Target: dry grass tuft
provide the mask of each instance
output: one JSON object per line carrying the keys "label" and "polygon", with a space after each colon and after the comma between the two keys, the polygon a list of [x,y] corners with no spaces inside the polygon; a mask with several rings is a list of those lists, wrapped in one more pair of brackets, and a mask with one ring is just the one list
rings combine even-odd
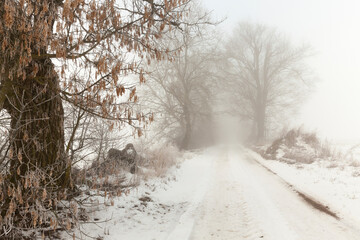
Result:
{"label": "dry grass tuft", "polygon": [[138,174],[146,179],[154,177],[163,177],[167,174],[168,170],[176,164],[178,159],[181,154],[178,148],[174,146],[170,145],[164,145],[162,146],[158,146],[151,149],[144,150],[144,156],[146,156],[142,162],[139,166]]}

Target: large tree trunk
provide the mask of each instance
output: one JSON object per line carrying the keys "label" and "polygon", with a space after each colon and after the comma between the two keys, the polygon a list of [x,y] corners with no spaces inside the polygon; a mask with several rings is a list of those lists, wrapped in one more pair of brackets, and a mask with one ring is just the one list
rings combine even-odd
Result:
{"label": "large tree trunk", "polygon": [[257,137],[257,120],[254,118],[251,123],[251,130],[250,134],[248,138],[248,141],[252,142],[256,141]]}
{"label": "large tree trunk", "polygon": [[259,111],[258,115],[257,124],[257,135],[256,139],[258,143],[262,142],[265,138],[265,109],[263,108],[262,107]]}
{"label": "large tree trunk", "polygon": [[257,98],[257,108],[255,109],[256,115],[255,117],[257,134],[256,135],[256,141],[257,143],[261,143],[265,139],[266,123],[266,101],[264,100],[264,96],[261,95],[263,94],[259,94]]}
{"label": "large tree trunk", "polygon": [[191,137],[192,131],[191,123],[191,119],[189,111],[187,106],[185,104],[184,108],[185,122],[185,127],[184,136],[181,145],[181,149],[187,150],[188,149],[189,149]]}
{"label": "large tree trunk", "polygon": [[186,150],[189,149],[191,136],[191,128],[189,124],[186,124],[185,133],[182,141],[181,148],[182,149]]}
{"label": "large tree trunk", "polygon": [[36,172],[41,179],[41,185],[49,191],[58,192],[70,186],[70,165],[67,161],[64,148],[64,112],[61,99],[59,93],[59,80],[51,60],[47,59],[40,61],[33,61],[27,70],[30,72],[37,68],[39,69],[36,75],[32,77],[30,73],[26,79],[16,79],[12,80],[12,93],[5,102],[4,107],[11,116],[11,123],[10,142],[12,155],[10,167],[11,171],[10,181],[15,185],[24,184],[24,177],[31,172]]}

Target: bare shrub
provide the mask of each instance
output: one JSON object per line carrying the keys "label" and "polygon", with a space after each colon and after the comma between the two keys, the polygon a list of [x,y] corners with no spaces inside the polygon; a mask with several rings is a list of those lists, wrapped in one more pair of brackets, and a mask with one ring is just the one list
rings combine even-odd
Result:
{"label": "bare shrub", "polygon": [[331,163],[328,165],[327,164],[327,168],[330,168],[328,169],[333,168],[337,168],[339,166],[338,163],[333,162]]}
{"label": "bare shrub", "polygon": [[319,159],[332,160],[341,159],[343,155],[334,148],[327,142],[321,142],[320,140],[314,132],[306,132],[301,128],[296,128],[298,129],[293,129],[287,132],[283,133],[281,137],[277,139],[268,147],[263,155],[267,159],[274,159],[290,163],[299,163],[310,164]]}
{"label": "bare shrub", "polygon": [[360,168],[360,162],[355,160],[352,160],[349,165],[352,167],[358,168],[359,166]]}
{"label": "bare shrub", "polygon": [[164,145],[162,146],[158,146],[151,149],[146,150],[145,154],[146,158],[142,162],[139,172],[139,174],[144,176],[145,178],[154,177],[161,177],[165,176],[169,168],[175,165],[180,154],[179,149],[172,145]]}
{"label": "bare shrub", "polygon": [[334,149],[332,148],[328,142],[324,142],[326,143],[322,143],[319,149],[319,157],[323,158],[327,158],[332,157],[336,154]]}
{"label": "bare shrub", "polygon": [[316,157],[314,154],[302,151],[303,150],[296,149],[295,150],[288,152],[283,156],[285,157],[294,160],[298,163],[310,164],[314,162]]}
{"label": "bare shrub", "polygon": [[349,164],[349,166],[357,168],[360,167],[360,162],[359,158],[360,154],[360,145],[358,144],[356,144],[348,149],[343,155],[343,159],[345,159]]}
{"label": "bare shrub", "polygon": [[92,189],[97,189],[97,190],[115,193],[122,190],[126,188],[130,188],[135,187],[139,185],[139,180],[137,176],[130,173],[134,167],[134,165],[130,165],[125,162],[118,161],[115,159],[108,158],[101,162],[99,161],[94,161],[88,169],[79,172],[77,180],[84,183],[87,186]]}
{"label": "bare shrub", "polygon": [[297,164],[296,167],[298,169],[304,169],[304,166],[302,165]]}

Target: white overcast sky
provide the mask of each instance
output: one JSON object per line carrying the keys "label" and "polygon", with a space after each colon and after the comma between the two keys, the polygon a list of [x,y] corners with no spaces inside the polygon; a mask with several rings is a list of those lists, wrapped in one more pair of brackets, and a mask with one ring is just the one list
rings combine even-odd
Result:
{"label": "white overcast sky", "polygon": [[310,62],[311,66],[320,80],[315,91],[304,104],[295,122],[302,123],[309,129],[318,131],[321,135],[335,140],[360,142],[360,0],[220,0],[203,0],[203,5],[209,10],[213,10],[213,16],[220,18],[227,15],[227,19],[221,26],[230,33],[232,28],[238,21],[248,21],[264,23],[277,28],[288,35],[295,42],[302,42],[309,43],[317,53]]}

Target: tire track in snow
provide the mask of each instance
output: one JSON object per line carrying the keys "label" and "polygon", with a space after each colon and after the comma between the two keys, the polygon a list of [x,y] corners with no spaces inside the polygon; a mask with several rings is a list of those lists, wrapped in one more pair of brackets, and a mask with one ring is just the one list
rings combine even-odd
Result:
{"label": "tire track in snow", "polygon": [[[295,192],[306,202],[311,206],[316,209],[335,218],[337,220],[341,220],[337,213],[330,209],[330,207],[317,200],[311,196],[299,190],[294,186],[288,182],[271,169],[260,162],[257,159],[253,158],[253,159],[255,163],[262,167],[272,174],[279,178],[285,185]],[[247,157],[248,157],[252,158],[252,157],[248,152]]]}
{"label": "tire track in snow", "polygon": [[[266,186],[257,182],[257,177],[246,164],[240,164],[239,159],[242,156],[238,154],[233,155],[231,151],[229,154],[229,171],[233,177],[233,181],[242,189],[241,194],[241,198],[238,200],[242,203],[243,221],[244,225],[242,229],[243,235],[243,239],[249,240],[262,239],[282,239],[285,235],[287,240],[293,240],[298,239],[296,235],[288,225],[280,211],[277,211],[277,208],[272,201],[268,201],[266,193],[263,191]],[[246,161],[248,159],[240,159]],[[277,222],[277,224],[273,223]]]}
{"label": "tire track in snow", "polygon": [[[259,154],[249,149],[245,151],[246,157],[251,159],[257,164],[264,169],[275,176],[287,187],[292,191],[297,194],[300,198],[310,206],[318,211],[328,215],[337,221],[332,221],[333,228],[336,228],[338,231],[353,235],[355,233],[358,237],[354,240],[360,240],[360,231],[359,226],[355,225],[353,221],[341,215],[341,212],[335,211],[328,206],[328,202],[324,203],[320,200],[315,198],[307,193],[300,190],[295,186],[287,181],[282,177],[271,169],[259,161],[258,158],[261,157]],[[347,239],[345,236],[342,240],[343,239]]]}
{"label": "tire track in snow", "polygon": [[[194,225],[195,220],[195,216],[198,211],[200,205],[203,201],[205,195],[209,187],[211,177],[215,169],[213,165],[214,161],[213,155],[218,155],[218,151],[216,149],[210,149],[200,158],[202,159],[192,160],[192,173],[189,179],[186,179],[180,183],[186,186],[192,185],[188,187],[186,192],[190,193],[191,197],[187,201],[188,206],[186,210],[180,217],[178,220],[178,223],[175,227],[169,234],[166,239],[169,240],[184,240],[188,239],[190,235]],[[198,177],[198,175],[202,170],[207,172]],[[196,182],[193,181],[196,179]]]}
{"label": "tire track in snow", "polygon": [[255,219],[248,210],[248,205],[243,196],[243,190],[236,177],[231,170],[231,166],[227,154],[222,154],[218,159],[216,165],[216,170],[211,187],[205,198],[193,231],[190,239],[195,240],[226,240],[236,240],[243,239],[248,240],[263,239],[263,233]]}
{"label": "tire track in snow", "polygon": [[264,238],[264,236],[263,232],[259,226],[259,225],[255,219],[251,217],[251,215],[249,213],[248,207],[246,202],[242,199],[240,199],[241,203],[241,211],[243,216],[242,221],[243,222],[241,231],[243,232],[242,236],[244,240],[252,240]]}
{"label": "tire track in snow", "polygon": [[359,240],[360,236],[353,229],[330,216],[320,212],[309,205],[279,179],[258,164],[241,149],[236,149],[220,156],[215,166],[216,170],[209,190],[205,197],[197,216],[190,240],[259,240],[263,239],[270,240],[317,240],[321,239],[332,240]]}
{"label": "tire track in snow", "polygon": [[340,221],[333,217],[319,211],[311,206],[292,189],[287,186],[277,177],[270,173],[260,165],[242,149],[238,149],[230,152],[230,158],[233,165],[232,169],[233,173],[238,171],[238,180],[244,185],[244,197],[249,206],[252,215],[258,222],[261,227],[264,231],[264,239],[272,239],[276,240],[281,239],[317,240],[321,239],[332,240],[359,240],[360,237],[357,231],[347,224]]}

